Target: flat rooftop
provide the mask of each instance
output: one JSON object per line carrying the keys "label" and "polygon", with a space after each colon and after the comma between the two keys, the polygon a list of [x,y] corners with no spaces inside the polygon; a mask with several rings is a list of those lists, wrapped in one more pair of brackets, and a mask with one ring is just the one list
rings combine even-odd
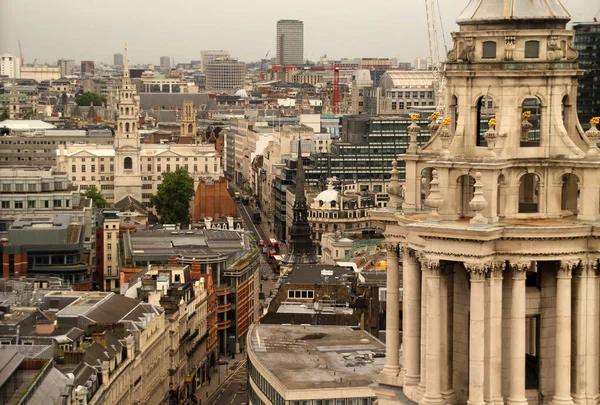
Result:
{"label": "flat rooftop", "polygon": [[258,363],[268,370],[274,379],[279,380],[286,390],[306,390],[356,388],[365,388],[377,381],[385,363],[385,345],[380,341],[365,331],[357,331],[345,326],[321,326],[275,325],[255,324],[248,333],[248,350],[258,359]]}

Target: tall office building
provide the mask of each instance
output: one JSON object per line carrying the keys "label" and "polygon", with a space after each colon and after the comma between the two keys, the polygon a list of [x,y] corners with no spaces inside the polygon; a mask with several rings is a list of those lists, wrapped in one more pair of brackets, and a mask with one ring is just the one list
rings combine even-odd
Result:
{"label": "tall office building", "polygon": [[116,66],[123,66],[124,62],[122,53],[116,53],[115,55],[114,53],[114,58],[113,65]]}
{"label": "tall office building", "polygon": [[20,78],[20,59],[14,55],[10,54],[0,54],[0,76],[6,76],[9,78]]}
{"label": "tall office building", "polygon": [[62,59],[57,62],[59,63],[58,64],[60,69],[60,76],[63,77],[73,75],[74,70],[75,62],[74,60],[68,60]]}
{"label": "tall office building", "polygon": [[584,72],[578,83],[577,110],[579,119],[584,129],[590,128],[590,119],[595,116],[600,116],[600,65],[598,62],[600,59],[600,22],[587,22],[585,23],[576,23],[572,26],[575,31],[574,47],[579,53],[579,66]]}
{"label": "tall office building", "polygon": [[277,22],[277,63],[281,65],[298,65],[303,64],[303,22],[298,20],[281,20]]}
{"label": "tall office building", "polygon": [[161,56],[160,59],[160,66],[161,70],[169,70],[171,67],[171,58],[168,56]]}
{"label": "tall office building", "polygon": [[94,71],[94,61],[86,61],[82,60],[81,63],[81,72],[82,74],[86,74],[93,75]]}
{"label": "tall office building", "polygon": [[206,89],[238,89],[243,88],[245,80],[246,66],[244,62],[240,62],[234,59],[226,59],[222,60],[218,59],[210,63],[206,66]]}
{"label": "tall office building", "polygon": [[206,72],[208,64],[218,59],[230,59],[230,52],[223,50],[207,50],[201,52],[200,69],[202,72]]}

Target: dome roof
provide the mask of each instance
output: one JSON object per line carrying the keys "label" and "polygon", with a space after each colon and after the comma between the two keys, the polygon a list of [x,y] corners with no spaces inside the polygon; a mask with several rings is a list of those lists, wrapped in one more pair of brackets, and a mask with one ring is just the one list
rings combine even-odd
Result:
{"label": "dome roof", "polygon": [[236,90],[235,96],[237,96],[243,98],[249,98],[249,97],[245,89],[241,89],[237,91]]}
{"label": "dome roof", "polygon": [[455,21],[459,24],[464,24],[486,22],[493,22],[523,20],[540,20],[569,21],[571,17],[559,0],[471,0],[465,9]]}
{"label": "dome roof", "polygon": [[324,203],[328,203],[332,201],[338,201],[338,197],[339,193],[338,191],[334,189],[333,184],[329,183],[328,188],[320,193],[314,200],[315,201],[323,201]]}

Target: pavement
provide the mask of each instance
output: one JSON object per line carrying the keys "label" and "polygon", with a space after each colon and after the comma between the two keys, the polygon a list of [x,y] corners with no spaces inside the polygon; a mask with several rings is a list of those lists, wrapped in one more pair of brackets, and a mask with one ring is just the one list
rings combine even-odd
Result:
{"label": "pavement", "polygon": [[246,384],[247,377],[246,374],[246,363],[245,354],[237,354],[235,359],[227,358],[227,364],[217,365],[214,370],[209,383],[205,383],[199,387],[196,392],[196,397],[200,400],[199,405],[218,405],[222,404],[237,405],[241,405],[247,403]]}

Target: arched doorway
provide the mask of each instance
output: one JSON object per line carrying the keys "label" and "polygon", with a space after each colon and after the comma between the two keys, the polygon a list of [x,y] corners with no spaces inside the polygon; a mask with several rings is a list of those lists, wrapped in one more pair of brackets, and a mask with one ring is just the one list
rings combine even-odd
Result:
{"label": "arched doorway", "polygon": [[564,216],[574,215],[578,215],[579,197],[579,186],[578,188],[579,179],[576,175],[572,174],[564,174],[562,177],[561,202],[561,210]]}
{"label": "arched doorway", "polygon": [[493,98],[487,95],[486,95],[479,98],[476,105],[477,106],[476,121],[476,131],[477,135],[476,142],[476,146],[487,146],[487,142],[485,139],[484,135],[488,129],[488,123],[490,119],[495,117],[496,104]]}
{"label": "arched doorway", "polygon": [[541,124],[541,102],[539,98],[535,96],[527,96],[522,103],[521,115],[522,113],[522,130],[521,147],[535,147],[540,146]]}

